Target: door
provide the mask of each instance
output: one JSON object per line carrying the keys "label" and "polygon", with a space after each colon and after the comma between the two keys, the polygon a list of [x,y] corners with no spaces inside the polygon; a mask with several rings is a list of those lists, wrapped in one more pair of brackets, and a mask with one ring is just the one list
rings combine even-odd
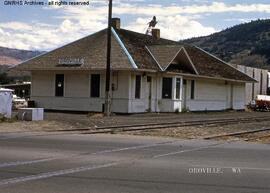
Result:
{"label": "door", "polygon": [[56,74],[55,79],[55,96],[59,97],[63,97],[64,95],[64,74]]}
{"label": "door", "polygon": [[228,89],[227,96],[227,109],[233,109],[233,84],[228,84],[228,88],[227,91]]}
{"label": "door", "polygon": [[187,87],[187,83],[186,79],[183,79],[182,95],[182,110],[183,112],[187,110],[186,103],[186,98],[187,100],[186,93]]}
{"label": "door", "polygon": [[147,77],[146,92],[146,102],[148,107],[147,111],[150,112],[152,111],[151,105],[152,101],[152,77],[148,76]]}

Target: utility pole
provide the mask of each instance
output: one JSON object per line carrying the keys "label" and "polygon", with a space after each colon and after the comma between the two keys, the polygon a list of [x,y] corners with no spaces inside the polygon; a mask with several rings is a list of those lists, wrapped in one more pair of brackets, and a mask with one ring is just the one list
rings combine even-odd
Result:
{"label": "utility pole", "polygon": [[106,116],[110,116],[111,112],[111,88],[110,84],[111,74],[111,32],[112,22],[111,24],[112,16],[112,0],[109,0],[109,4],[108,19],[107,39],[107,57],[106,74],[106,82],[105,99],[105,114]]}

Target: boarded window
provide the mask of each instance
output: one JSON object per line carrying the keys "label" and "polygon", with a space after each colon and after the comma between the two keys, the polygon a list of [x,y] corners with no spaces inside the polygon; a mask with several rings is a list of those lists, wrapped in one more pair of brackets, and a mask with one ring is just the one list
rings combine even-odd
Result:
{"label": "boarded window", "polygon": [[163,79],[162,90],[162,98],[165,99],[172,99],[172,78],[168,78],[164,77]]}
{"label": "boarded window", "polygon": [[187,84],[187,80],[185,79],[183,79],[183,85],[186,85]]}
{"label": "boarded window", "polygon": [[180,95],[181,83],[181,78],[176,78],[176,99],[180,99]]}
{"label": "boarded window", "polygon": [[195,80],[191,80],[191,89],[190,98],[193,99],[195,98]]}
{"label": "boarded window", "polygon": [[64,95],[64,74],[56,74],[55,79],[55,96],[59,97],[63,97]]}
{"label": "boarded window", "polygon": [[135,98],[138,99],[140,98],[141,92],[141,76],[140,75],[136,75],[135,86]]}
{"label": "boarded window", "polygon": [[96,98],[100,97],[100,75],[98,74],[92,74],[91,77],[91,97]]}

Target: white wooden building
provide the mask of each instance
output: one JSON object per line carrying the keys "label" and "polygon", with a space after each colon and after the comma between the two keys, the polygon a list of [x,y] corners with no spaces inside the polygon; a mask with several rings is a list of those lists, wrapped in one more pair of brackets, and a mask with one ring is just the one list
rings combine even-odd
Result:
{"label": "white wooden building", "polygon": [[[193,111],[219,111],[229,109],[241,110],[245,108],[245,86],[248,82],[253,83],[254,79],[232,66],[199,48],[173,41],[160,38],[160,33],[159,29],[153,29],[151,36],[121,29],[119,19],[114,19],[112,31],[112,111],[118,113],[168,112],[172,112],[188,110]],[[31,93],[31,99],[35,101],[37,106],[47,109],[56,110],[88,111],[99,112],[103,111],[105,100],[106,38],[107,28],[94,34],[27,61],[19,65],[18,69],[31,71],[32,78]]]}

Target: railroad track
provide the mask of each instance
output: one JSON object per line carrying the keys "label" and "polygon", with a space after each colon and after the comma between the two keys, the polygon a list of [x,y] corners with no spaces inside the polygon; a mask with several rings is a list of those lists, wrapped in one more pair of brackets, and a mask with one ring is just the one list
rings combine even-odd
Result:
{"label": "railroad track", "polygon": [[[262,129],[258,129],[243,131],[235,132],[222,134],[209,136],[203,137],[203,139],[209,140],[213,139],[217,139],[227,137],[233,137],[246,138],[244,137],[252,134],[254,134],[255,135],[262,132],[270,132],[270,128],[260,128]],[[248,137],[245,141],[253,140],[251,139],[264,138],[270,136],[270,134],[268,135],[257,136],[253,138]]]}
{"label": "railroad track", "polygon": [[253,142],[265,139],[268,139],[268,143],[270,143],[270,135],[268,134],[269,135],[259,136],[251,137],[247,137],[243,138],[243,142],[244,141],[250,142],[248,141],[252,142],[253,140]]}
{"label": "railroad track", "polygon": [[264,133],[260,132],[256,133],[255,134],[250,136],[251,135],[246,136],[246,135],[241,136],[241,138],[244,138],[244,141],[256,141],[265,139],[269,139],[269,143],[270,141],[270,128],[269,131],[268,129],[266,133]]}
{"label": "railroad track", "polygon": [[269,139],[269,143],[270,141],[270,128],[263,128],[261,129],[257,129],[244,131],[231,133],[223,134],[212,136],[203,137],[203,139],[208,140],[212,140],[225,139],[229,137],[234,137],[230,140],[236,141],[234,140],[241,141],[257,141],[265,139]]}
{"label": "railroad track", "polygon": [[252,117],[238,118],[216,119],[204,120],[182,121],[169,122],[155,123],[141,124],[127,125],[109,126],[101,127],[97,127],[94,129],[89,128],[79,130],[81,131],[85,134],[89,134],[108,133],[115,133],[131,131],[149,130],[162,129],[181,127],[192,126],[215,126],[232,124],[241,123],[247,123],[263,121],[270,121],[270,116],[266,116],[264,117]]}

